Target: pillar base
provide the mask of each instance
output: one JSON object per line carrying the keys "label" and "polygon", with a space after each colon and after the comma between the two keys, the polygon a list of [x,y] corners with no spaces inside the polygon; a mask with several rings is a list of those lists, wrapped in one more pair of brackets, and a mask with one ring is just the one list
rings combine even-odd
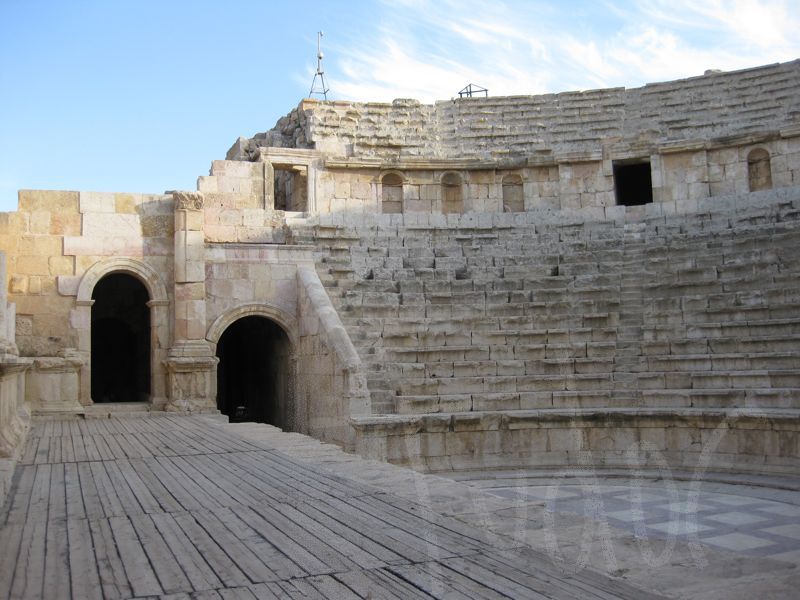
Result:
{"label": "pillar base", "polygon": [[192,340],[178,343],[170,350],[165,365],[167,372],[168,397],[163,410],[171,412],[216,412],[216,366],[219,359],[211,353],[211,346],[204,340]]}

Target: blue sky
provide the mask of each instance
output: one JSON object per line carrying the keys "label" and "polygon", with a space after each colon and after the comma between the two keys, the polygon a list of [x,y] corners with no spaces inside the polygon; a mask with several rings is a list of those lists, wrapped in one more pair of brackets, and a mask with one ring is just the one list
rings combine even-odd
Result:
{"label": "blue sky", "polygon": [[470,81],[488,88],[491,95],[540,93],[617,86],[635,87],[650,82],[700,75],[708,68],[731,70],[800,58],[800,0],[487,1],[483,0],[304,1],[230,0],[226,2],[199,0],[0,0],[0,210],[16,209],[16,189],[29,188],[162,193],[165,189],[194,189],[197,176],[207,174],[212,159],[222,159],[235,138],[267,130],[308,94],[315,68],[316,30],[324,30],[325,65],[333,99],[384,100],[405,96],[428,102],[452,97]]}

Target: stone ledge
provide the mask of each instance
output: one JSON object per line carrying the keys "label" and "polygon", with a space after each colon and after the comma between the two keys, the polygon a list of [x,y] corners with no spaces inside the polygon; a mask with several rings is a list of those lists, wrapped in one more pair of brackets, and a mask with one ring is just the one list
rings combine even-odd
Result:
{"label": "stone ledge", "polygon": [[350,423],[357,431],[367,433],[383,430],[399,433],[441,431],[442,422],[448,422],[448,431],[471,430],[483,430],[539,428],[551,425],[560,426],[565,421],[572,423],[596,423],[605,425],[622,421],[642,419],[692,421],[703,420],[718,421],[728,419],[740,421],[761,421],[773,424],[794,425],[800,432],[800,410],[742,408],[720,409],[684,408],[676,409],[654,409],[626,408],[576,409],[545,409],[491,412],[440,413],[429,415],[377,415],[365,417],[351,417]]}

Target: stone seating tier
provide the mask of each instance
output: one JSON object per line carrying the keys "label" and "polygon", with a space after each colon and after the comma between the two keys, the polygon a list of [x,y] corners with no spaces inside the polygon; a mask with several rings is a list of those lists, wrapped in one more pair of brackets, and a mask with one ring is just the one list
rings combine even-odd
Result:
{"label": "stone seating tier", "polygon": [[537,223],[488,231],[469,226],[477,220],[469,214],[452,226],[425,227],[413,224],[344,228],[314,222],[295,229],[296,236],[315,240],[318,270],[366,367],[374,414],[410,414],[555,409],[717,409],[740,408],[800,411],[800,283],[795,239],[800,222],[800,192],[732,211],[728,202],[704,213],[646,218],[639,222]]}
{"label": "stone seating tier", "polygon": [[256,136],[248,142],[254,146],[285,145],[293,147],[314,147],[337,154],[359,157],[498,158],[550,153],[596,153],[599,142],[613,137],[639,143],[697,140],[711,141],[734,136],[760,135],[796,125],[796,116],[800,108],[800,60],[734,72],[717,72],[698,77],[628,89],[620,88],[528,96],[468,98],[438,102],[434,105],[422,105],[412,100],[398,100],[391,104],[305,101],[271,131]]}

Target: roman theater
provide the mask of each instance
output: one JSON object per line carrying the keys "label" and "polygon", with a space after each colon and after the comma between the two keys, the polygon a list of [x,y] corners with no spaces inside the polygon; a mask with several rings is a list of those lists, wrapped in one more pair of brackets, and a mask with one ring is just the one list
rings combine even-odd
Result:
{"label": "roman theater", "polygon": [[[522,498],[519,486],[496,483],[522,477],[529,488],[553,491],[537,499],[546,505],[587,472],[601,492],[616,481],[676,480],[676,498],[694,482],[726,496],[727,486],[767,490],[747,496],[788,507],[772,532],[729,530],[718,535],[748,535],[780,549],[733,560],[722,543],[705,559],[723,567],[692,578],[673,564],[669,585],[645,571],[622,582],[601,551],[588,561],[603,580],[578,573],[563,577],[600,597],[643,597],[640,593],[700,593],[705,580],[735,581],[742,597],[757,597],[773,583],[781,592],[800,582],[800,85],[800,60],[734,72],[707,71],[703,76],[637,87],[512,97],[460,98],[425,104],[407,98],[380,104],[305,99],[267,132],[239,138],[193,189],[151,193],[20,190],[17,211],[0,214],[0,244],[5,264],[0,302],[0,500],[9,499],[0,517],[7,553],[36,553],[36,494],[56,534],[62,526],[70,546],[94,547],[103,596],[114,597],[106,583],[119,580],[118,598],[201,590],[178,558],[192,586],[170,585],[156,566],[153,588],[134,583],[122,541],[130,529],[155,564],[147,535],[168,529],[159,513],[200,548],[183,516],[193,512],[165,480],[198,479],[189,466],[166,466],[160,455],[174,442],[186,447],[163,456],[192,457],[191,449],[239,431],[262,452],[280,452],[321,476],[320,455],[328,488],[345,476],[414,502],[433,510],[437,488],[454,503],[459,494],[484,494],[488,507]],[[310,581],[324,597],[346,597],[321,588],[325,576],[358,595],[357,577],[386,577],[438,597],[412,559],[407,567],[359,543],[382,566],[358,571],[315,553],[331,570],[321,570],[279,547],[303,573],[260,580],[251,573],[240,587]],[[126,480],[146,520],[107,511],[71,522],[69,483],[101,489],[106,479],[110,490]],[[487,531],[491,575],[472,577],[484,583],[502,575],[517,583],[491,584],[495,593],[529,598],[508,570],[520,566],[498,539],[537,545],[512,534],[496,517]],[[231,488],[259,465],[225,465],[221,453],[205,465]],[[19,558],[0,577],[14,597],[36,597],[21,581]],[[100,541],[116,540],[122,570],[104,578]],[[53,518],[52,494],[58,483],[66,486],[64,522]],[[450,506],[450,513],[427,522],[479,526]],[[435,560],[466,578],[468,555]],[[169,511],[154,489],[160,488],[189,512]],[[80,595],[71,557],[65,567],[73,595]],[[330,510],[316,521],[336,533]],[[213,513],[230,536],[240,527]],[[453,575],[449,584],[483,598]],[[195,421],[214,433],[192,434]],[[146,462],[153,485],[135,466]],[[441,537],[455,544],[456,525]],[[119,457],[123,466],[101,470]],[[159,500],[147,511],[143,498]]]}

